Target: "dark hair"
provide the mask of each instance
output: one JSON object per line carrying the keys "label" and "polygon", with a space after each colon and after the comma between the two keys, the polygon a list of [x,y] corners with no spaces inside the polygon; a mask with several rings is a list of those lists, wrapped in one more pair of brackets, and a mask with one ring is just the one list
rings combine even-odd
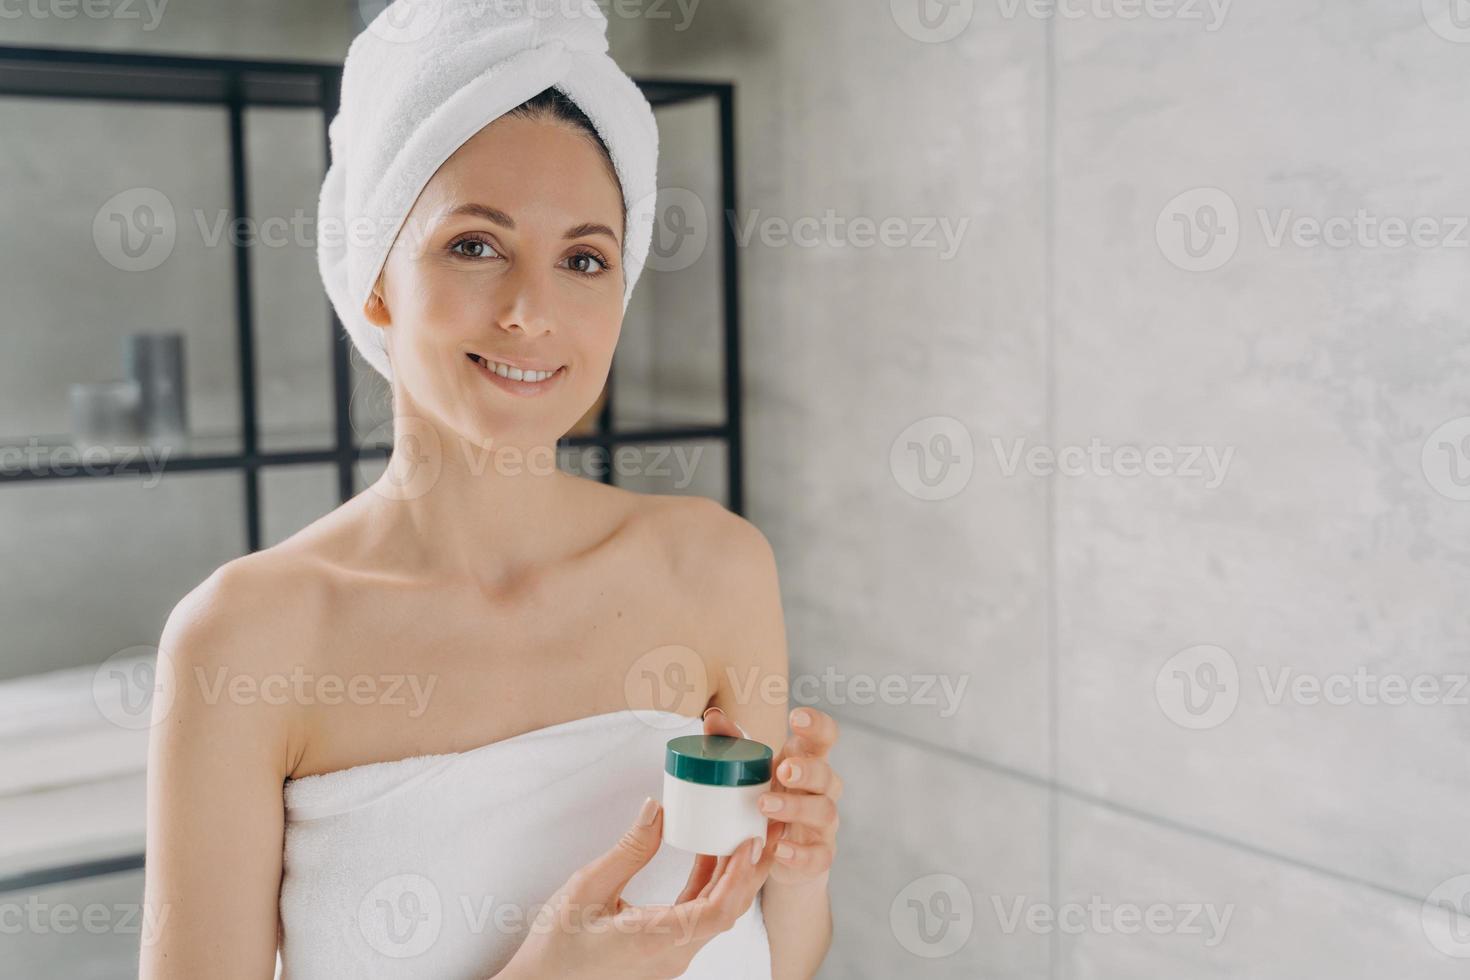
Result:
{"label": "dark hair", "polygon": [[534,120],[549,118],[566,123],[580,130],[600,150],[608,171],[619,191],[625,213],[627,205],[626,199],[622,197],[622,183],[618,176],[609,150],[590,118],[561,90],[550,87],[506,113],[507,116],[519,116]]}

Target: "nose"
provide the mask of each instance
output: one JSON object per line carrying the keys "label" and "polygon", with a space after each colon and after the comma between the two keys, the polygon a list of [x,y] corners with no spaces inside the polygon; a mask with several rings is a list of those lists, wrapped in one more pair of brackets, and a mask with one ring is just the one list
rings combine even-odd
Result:
{"label": "nose", "polygon": [[549,271],[537,269],[532,262],[516,262],[498,283],[499,299],[497,326],[508,332],[519,332],[532,337],[549,332],[551,328],[551,301],[552,277]]}

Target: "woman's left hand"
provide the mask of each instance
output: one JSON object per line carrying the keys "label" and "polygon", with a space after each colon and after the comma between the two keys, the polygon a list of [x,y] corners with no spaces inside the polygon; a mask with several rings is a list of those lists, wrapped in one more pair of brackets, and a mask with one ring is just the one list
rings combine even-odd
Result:
{"label": "woman's left hand", "polygon": [[[843,790],[843,781],[828,762],[828,754],[838,738],[838,724],[828,715],[807,705],[792,710],[787,718],[793,731],[773,760],[771,789],[760,797],[761,809],[769,817],[767,836],[777,835],[776,857],[767,879],[785,885],[799,885],[824,881],[835,857],[835,838],[839,823],[837,804]],[[705,715],[705,734],[741,735],[740,731],[721,709],[713,708]]]}

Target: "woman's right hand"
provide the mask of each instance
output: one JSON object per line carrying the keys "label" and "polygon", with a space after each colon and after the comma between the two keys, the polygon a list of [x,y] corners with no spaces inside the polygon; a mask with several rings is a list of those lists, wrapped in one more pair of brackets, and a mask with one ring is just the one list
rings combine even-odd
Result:
{"label": "woman's right hand", "polygon": [[[673,905],[632,906],[620,897],[624,886],[656,855],[661,843],[663,816],[662,806],[650,796],[640,817],[651,818],[647,824],[636,821],[611,850],[577,871],[546,902],[531,925],[530,934],[498,977],[507,980],[538,980],[544,978],[623,980],[679,977],[695,955],[714,936],[729,929],[750,908],[773,863],[774,841],[768,832],[764,848],[757,837],[742,843],[729,858],[697,854],[687,884]],[[759,854],[758,863],[752,863],[752,854]]]}

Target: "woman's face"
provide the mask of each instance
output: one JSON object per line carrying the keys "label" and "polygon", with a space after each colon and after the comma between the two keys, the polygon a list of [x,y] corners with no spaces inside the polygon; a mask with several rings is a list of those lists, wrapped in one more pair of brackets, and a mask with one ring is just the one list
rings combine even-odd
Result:
{"label": "woman's face", "polygon": [[[544,445],[564,436],[598,398],[609,371],[622,320],[624,280],[621,258],[624,215],[619,186],[600,150],[581,132],[558,120],[500,117],[463,144],[437,172],[416,201],[388,257],[375,295],[365,307],[369,320],[383,329],[394,376],[396,411],[431,418],[479,447]],[[497,382],[474,357],[557,371],[554,377],[535,385]]]}

